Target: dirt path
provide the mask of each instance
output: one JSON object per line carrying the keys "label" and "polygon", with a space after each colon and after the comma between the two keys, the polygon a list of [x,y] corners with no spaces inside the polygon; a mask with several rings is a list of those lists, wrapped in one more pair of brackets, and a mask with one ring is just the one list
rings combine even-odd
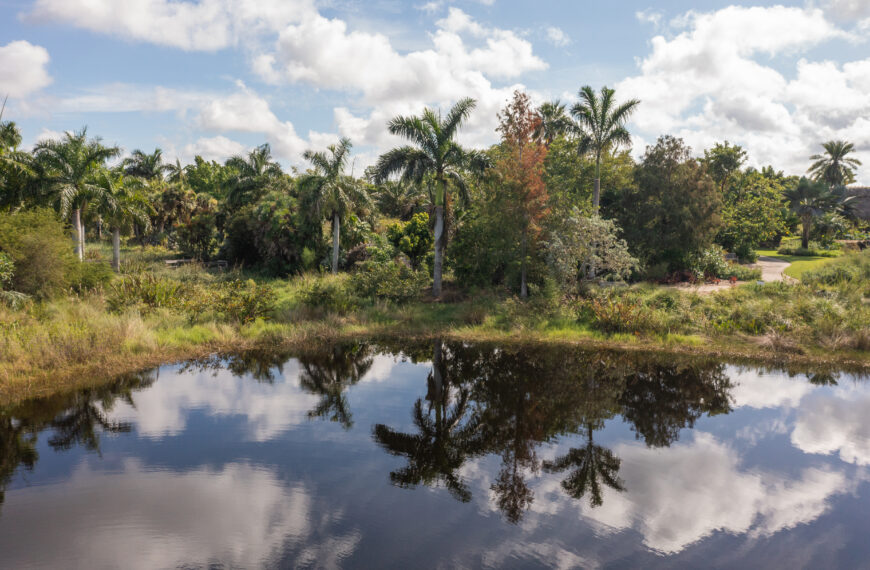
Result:
{"label": "dirt path", "polygon": [[[791,265],[790,262],[774,257],[764,256],[760,256],[755,264],[762,272],[761,281],[768,282],[791,280],[792,278],[784,274],[785,269]],[[728,289],[728,288],[747,283],[746,281],[740,281],[735,284],[732,284],[724,280],[718,284],[711,284],[691,285],[687,283],[666,286],[670,288],[675,288],[690,292],[701,294],[707,294]]]}

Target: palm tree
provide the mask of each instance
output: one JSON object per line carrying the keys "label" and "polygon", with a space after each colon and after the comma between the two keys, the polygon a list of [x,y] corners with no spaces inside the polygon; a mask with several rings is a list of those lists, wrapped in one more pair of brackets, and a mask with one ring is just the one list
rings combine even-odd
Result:
{"label": "palm tree", "polygon": [[843,192],[839,190],[832,190],[825,181],[811,181],[805,178],[801,178],[797,186],[786,190],[783,194],[791,210],[800,218],[802,226],[802,247],[806,249],[809,245],[809,236],[814,218],[828,212],[835,211],[850,199],[844,197]]}
{"label": "palm tree", "polygon": [[460,193],[460,197],[467,200],[467,185],[466,174],[482,174],[489,166],[489,159],[481,152],[463,149],[455,140],[457,133],[476,105],[474,99],[466,98],[456,103],[444,117],[429,108],[425,109],[421,116],[397,116],[390,121],[388,128],[391,134],[399,135],[414,144],[392,149],[380,157],[375,167],[375,182],[381,184],[394,174],[401,172],[403,180],[421,185],[424,179],[430,179],[434,184],[435,238],[434,242],[433,295],[437,297],[441,294],[443,255],[446,243],[444,232],[445,210],[449,205],[449,188],[453,187]]}
{"label": "palm tree", "polygon": [[137,149],[132,152],[131,156],[123,160],[122,165],[123,170],[126,175],[138,177],[147,180],[152,180],[158,178],[162,179],[165,172],[169,171],[169,166],[163,163],[162,156],[162,149],[156,148],[154,152],[149,154]]}
{"label": "palm tree", "polygon": [[538,107],[537,111],[541,119],[535,133],[535,139],[541,142],[548,147],[558,136],[571,133],[576,129],[576,126],[567,114],[565,105],[558,100],[550,102],[545,102]]}
{"label": "palm tree", "polygon": [[603,504],[601,483],[617,491],[624,491],[624,484],[618,476],[621,460],[610,450],[595,444],[593,440],[594,427],[592,423],[587,423],[586,428],[587,433],[586,444],[583,448],[571,448],[567,454],[552,461],[543,461],[543,469],[548,472],[561,472],[573,467],[572,473],[561,483],[564,490],[573,498],[580,499],[589,491],[589,505],[595,508]]}
{"label": "palm tree", "polygon": [[317,218],[324,216],[332,220],[333,234],[332,273],[336,274],[338,269],[340,230],[341,221],[353,208],[370,204],[370,199],[362,184],[351,175],[343,174],[349,159],[352,145],[349,139],[342,137],[337,145],[331,145],[327,148],[328,154],[324,152],[305,151],[303,157],[312,163],[315,169],[299,179],[300,188],[312,197]]}
{"label": "palm tree", "polygon": [[102,198],[104,192],[103,188],[94,183],[94,178],[107,160],[117,156],[120,152],[119,147],[105,147],[99,138],[88,139],[86,128],[76,132],[67,132],[61,140],[48,140],[38,143],[34,148],[34,156],[45,167],[46,183],[54,195],[56,204],[64,218],[71,212],[73,226],[76,237],[76,254],[81,262],[84,257],[85,238],[82,223],[82,212],[90,200]]}
{"label": "palm tree", "polygon": [[129,232],[129,227],[135,224],[147,231],[150,227],[150,214],[153,210],[151,203],[141,190],[141,183],[137,184],[135,179],[125,177],[123,174],[105,170],[97,177],[97,183],[104,191],[98,204],[100,212],[109,225],[112,231],[113,254],[112,267],[116,272],[120,272],[120,233],[125,227]]}
{"label": "palm tree", "polygon": [[387,216],[397,217],[403,221],[408,221],[418,212],[422,210],[425,202],[425,193],[419,185],[399,180],[400,181],[388,181],[378,186],[375,193],[378,209]]}
{"label": "palm tree", "polygon": [[603,86],[599,97],[590,86],[584,86],[579,92],[581,101],[571,107],[571,113],[575,118],[582,133],[580,140],[580,151],[594,153],[596,164],[593,203],[594,210],[599,210],[600,196],[600,165],[602,153],[608,150],[614,150],[621,144],[629,146],[631,142],[630,135],[624,124],[639,104],[639,100],[633,99],[617,105],[614,99],[615,90]]}
{"label": "palm tree", "polygon": [[811,155],[810,159],[815,161],[808,170],[815,181],[822,181],[828,184],[830,188],[851,184],[855,179],[854,174],[855,168],[862,164],[859,160],[846,156],[854,151],[854,144],[844,141],[836,141],[832,140],[822,144],[826,154]]}
{"label": "palm tree", "polygon": [[300,386],[310,393],[320,395],[321,399],[317,406],[308,413],[309,417],[326,417],[341,424],[345,430],[353,426],[352,415],[349,409],[345,391],[350,387],[358,383],[371,368],[373,361],[370,350],[364,344],[354,346],[335,346],[331,349],[308,356],[302,356],[298,359],[303,369],[299,377]]}
{"label": "palm tree", "polygon": [[283,175],[280,165],[272,160],[271,150],[269,144],[263,144],[250,151],[247,156],[235,156],[227,160],[226,166],[235,169],[236,173],[230,181],[230,186],[227,198],[228,206],[234,210],[249,202],[257,201],[272,180]]}

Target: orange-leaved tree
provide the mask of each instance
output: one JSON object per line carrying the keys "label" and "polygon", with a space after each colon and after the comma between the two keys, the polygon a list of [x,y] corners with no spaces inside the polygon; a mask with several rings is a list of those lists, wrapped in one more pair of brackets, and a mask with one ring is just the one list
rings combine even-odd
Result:
{"label": "orange-leaved tree", "polygon": [[513,98],[498,115],[499,125],[497,129],[502,136],[500,157],[496,164],[496,169],[502,189],[510,194],[511,212],[505,212],[518,221],[521,233],[521,271],[520,294],[523,299],[528,296],[527,276],[531,247],[541,232],[541,222],[548,212],[548,196],[543,177],[544,164],[547,148],[536,135],[543,119],[533,106],[529,95],[515,90]]}

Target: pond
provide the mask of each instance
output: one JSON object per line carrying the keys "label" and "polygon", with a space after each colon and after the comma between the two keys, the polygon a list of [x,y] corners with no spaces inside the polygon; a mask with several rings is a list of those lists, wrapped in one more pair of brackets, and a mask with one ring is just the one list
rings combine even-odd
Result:
{"label": "pond", "polygon": [[870,561],[870,382],[841,373],[803,374],[743,367],[714,360],[552,348],[433,343],[404,345],[360,344],[325,346],[294,354],[248,354],[175,365],[117,379],[103,387],[27,402],[0,411],[0,568],[37,568],[358,567],[368,568],[557,567],[561,568],[696,567],[858,568]]}

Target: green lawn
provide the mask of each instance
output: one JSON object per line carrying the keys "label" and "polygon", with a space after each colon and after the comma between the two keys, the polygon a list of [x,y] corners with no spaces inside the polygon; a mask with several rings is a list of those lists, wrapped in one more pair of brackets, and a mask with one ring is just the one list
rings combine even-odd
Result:
{"label": "green lawn", "polygon": [[816,269],[836,259],[836,257],[804,256],[783,255],[774,250],[757,250],[758,256],[765,256],[778,258],[792,263],[784,272],[788,276],[799,280],[804,271]]}

